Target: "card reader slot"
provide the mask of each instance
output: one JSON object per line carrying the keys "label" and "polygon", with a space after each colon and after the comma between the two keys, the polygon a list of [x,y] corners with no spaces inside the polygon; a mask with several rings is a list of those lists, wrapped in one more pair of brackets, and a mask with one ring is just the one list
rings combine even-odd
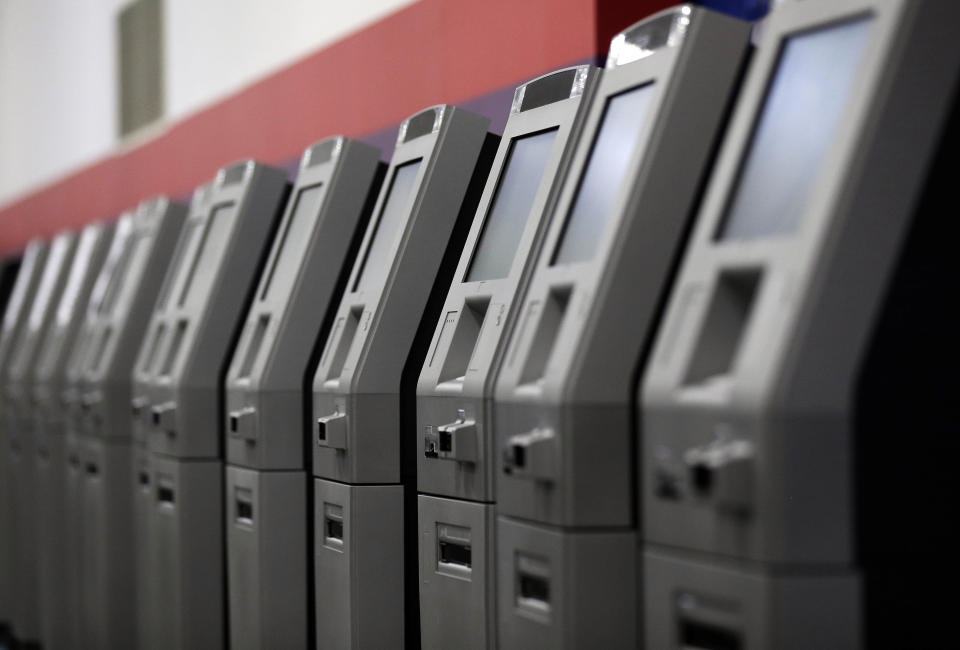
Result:
{"label": "card reader slot", "polygon": [[684,383],[689,386],[710,383],[729,374],[733,368],[737,353],[754,307],[762,277],[762,271],[758,269],[725,271],[720,275],[703,321],[698,339],[686,373]]}
{"label": "card reader slot", "polygon": [[241,488],[237,487],[235,491],[235,518],[238,523],[252,525],[254,514],[253,495],[251,490],[247,488]]}
{"label": "card reader slot", "polygon": [[568,307],[572,291],[572,287],[553,288],[544,304],[537,328],[530,342],[526,361],[520,379],[520,384],[538,383],[543,377]]}
{"label": "card reader slot", "polygon": [[451,342],[447,352],[439,379],[440,383],[451,381],[463,381],[479,337],[490,301],[489,297],[481,300],[466,302],[457,322]]}

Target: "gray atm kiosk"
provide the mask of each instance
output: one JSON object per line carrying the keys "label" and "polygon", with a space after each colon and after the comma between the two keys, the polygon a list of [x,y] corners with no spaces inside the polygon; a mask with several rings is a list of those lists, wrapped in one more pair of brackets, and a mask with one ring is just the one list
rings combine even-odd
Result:
{"label": "gray atm kiosk", "polygon": [[422,641],[425,647],[495,648],[493,594],[493,548],[494,455],[490,412],[494,371],[501,354],[501,334],[508,330],[515,313],[514,304],[539,249],[559,187],[582,126],[599,74],[599,69],[586,65],[553,72],[517,87],[501,143],[439,319],[418,384],[416,437],[419,535],[420,615]]}
{"label": "gray atm kiosk", "polygon": [[312,467],[316,477],[314,503],[315,618],[317,638],[341,648],[417,647],[418,632],[415,524],[415,447],[408,435],[415,426],[414,387],[432,328],[489,169],[497,139],[487,134],[488,119],[451,106],[434,106],[402,122],[390,168],[314,377],[313,421],[317,424]]}
{"label": "gray atm kiosk", "polygon": [[86,647],[109,648],[129,648],[135,644],[135,617],[134,558],[138,548],[133,543],[133,507],[130,489],[132,442],[129,414],[131,394],[130,378],[134,361],[142,341],[163,275],[184,221],[186,207],[163,196],[143,201],[134,213],[120,219],[115,240],[95,287],[87,313],[80,385],[80,432],[84,436],[79,451],[81,483],[79,505],[82,518],[79,558],[81,638]]}
{"label": "gray atm kiosk", "polygon": [[35,501],[37,525],[38,580],[40,641],[45,649],[71,648],[76,641],[69,633],[67,624],[69,603],[64,585],[67,577],[69,553],[63,548],[66,532],[67,498],[64,467],[66,462],[66,434],[68,411],[63,400],[68,362],[79,334],[82,330],[91,293],[110,246],[114,232],[113,224],[95,223],[85,227],[81,232],[72,264],[68,272],[67,282],[46,336],[34,372],[33,392],[36,457]]}
{"label": "gray atm kiosk", "polygon": [[10,528],[3,532],[9,539],[11,562],[11,586],[13,594],[13,626],[17,638],[25,642],[39,642],[38,585],[37,521],[35,515],[36,453],[32,397],[33,393],[33,374],[41,349],[41,344],[53,320],[77,246],[77,233],[65,230],[55,236],[25,323],[5,374],[5,408],[10,425],[7,431],[7,447],[4,451],[7,477],[6,496]]}
{"label": "gray atm kiosk", "polygon": [[154,501],[151,513],[151,538],[145,549],[153,620],[153,639],[157,647],[218,648],[225,644],[225,590],[223,527],[223,470],[221,454],[224,376],[289,188],[284,171],[247,160],[221,169],[208,195],[201,200],[204,209],[188,217],[138,358],[137,369],[156,364],[156,373],[135,407],[149,414],[148,436]]}
{"label": "gray atm kiosk", "polygon": [[[11,478],[7,464],[7,452],[15,423],[12,408],[7,401],[7,379],[14,352],[18,349],[20,338],[26,323],[49,252],[49,245],[46,241],[35,239],[28,244],[24,252],[18,274],[4,314],[2,329],[0,333],[0,531],[12,531],[14,524],[8,502]],[[0,620],[13,628],[18,595],[14,587],[14,573],[16,566],[12,556],[14,549],[11,535],[0,533]]]}
{"label": "gray atm kiosk", "polygon": [[[955,220],[938,206],[918,205],[958,82],[960,5],[949,0],[809,0],[779,5],[768,18],[708,189],[643,382],[641,500],[643,507],[646,643],[651,648],[818,648],[941,647],[953,637],[956,576],[953,545],[930,546],[943,532],[955,469],[956,425],[940,431],[930,428],[927,412],[943,413],[930,394],[918,399],[910,384],[950,384],[946,370],[933,377],[892,372],[869,379],[873,354],[910,357],[932,353],[922,338],[938,332],[937,323],[913,322],[926,314],[919,308],[902,313],[901,332],[874,351],[871,340],[906,255],[919,220],[940,229]],[[953,288],[952,237],[938,257],[912,261],[948,270],[932,284],[910,287],[911,300],[932,292],[941,304]],[[861,401],[864,389],[876,380],[899,389],[881,399]],[[891,425],[872,415],[899,410],[912,415]],[[945,196],[954,201],[955,166]],[[956,329],[941,339],[956,344]]]}
{"label": "gray atm kiosk", "polygon": [[[147,433],[150,422],[150,404],[146,394],[156,373],[156,347],[143,358],[141,349],[132,371],[131,430],[133,440],[132,455],[133,460],[131,489],[134,496],[133,509],[135,550],[134,585],[136,593],[136,629],[137,647],[145,649],[159,648],[157,626],[161,622],[157,616],[156,589],[152,581],[155,574],[156,555],[153,530],[153,512],[156,502],[152,471],[151,454],[147,446]],[[159,272],[163,282],[150,309],[159,311],[167,301],[173,268],[177,267],[184,252],[185,242],[180,235],[167,263]],[[213,182],[195,188],[188,211],[191,219],[203,218],[208,207],[207,199],[213,187]],[[154,337],[155,345],[161,342]]]}
{"label": "gray atm kiosk", "polygon": [[635,648],[638,644],[637,543],[634,501],[635,450],[632,415],[636,374],[650,341],[719,133],[748,48],[749,24],[700,8],[685,4],[653,15],[614,37],[602,77],[512,332],[496,384],[497,500],[496,574],[499,648],[580,648],[594,643],[606,648]]}
{"label": "gray atm kiosk", "polygon": [[308,387],[317,363],[314,351],[338,302],[384,171],[376,148],[348,138],[334,136],[307,148],[301,161],[298,177],[260,280],[226,377],[226,448],[225,519],[227,554],[230,638],[232,648],[306,648],[310,643],[309,553],[308,464],[312,427],[306,427],[310,393]]}

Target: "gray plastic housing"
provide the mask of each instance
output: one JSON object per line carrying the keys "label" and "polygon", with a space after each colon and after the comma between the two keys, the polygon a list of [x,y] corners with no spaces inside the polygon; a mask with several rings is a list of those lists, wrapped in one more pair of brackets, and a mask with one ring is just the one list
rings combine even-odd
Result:
{"label": "gray plastic housing", "polygon": [[17,346],[21,332],[26,322],[49,251],[49,243],[40,239],[34,239],[29,242],[23,254],[20,268],[3,316],[2,330],[0,336],[0,378],[6,383],[7,370]]}
{"label": "gray plastic housing", "polygon": [[638,541],[635,531],[574,532],[498,516],[497,523],[497,566],[498,648],[505,650],[540,648],[563,650],[594,647],[626,650],[638,648]]}
{"label": "gray plastic housing", "polygon": [[861,629],[860,588],[856,577],[850,573],[802,571],[771,575],[755,570],[751,564],[663,551],[648,551],[644,556],[644,638],[646,648],[722,647],[743,650],[761,650],[772,648],[787,650],[806,650],[812,648],[853,649],[862,647]]}
{"label": "gray plastic housing", "polygon": [[186,206],[161,195],[141,202],[135,211],[120,218],[112,245],[92,293],[85,325],[81,351],[79,387],[82,428],[85,434],[112,440],[131,440],[129,409],[131,397],[131,372],[145,333],[161,284],[186,216]]}
{"label": "gray plastic housing", "polygon": [[69,649],[75,637],[71,636],[67,623],[70,614],[66,575],[69,568],[69,553],[64,551],[68,511],[67,506],[66,435],[49,435],[38,444],[35,469],[36,483],[35,500],[37,527],[38,585],[39,638],[43,641],[43,647],[52,650]]}
{"label": "gray plastic housing", "polygon": [[[136,398],[146,397],[150,405],[148,441],[151,451],[181,458],[216,458],[220,455],[223,406],[222,384],[231,353],[248,306],[289,187],[283,170],[246,160],[221,169],[205,202],[207,210],[199,214],[191,213],[184,226],[175,257],[176,264],[171,264],[136,363],[139,369],[148,361],[158,365],[146,392]],[[145,410],[146,405],[139,402],[135,405]]]}
{"label": "gray plastic housing", "polygon": [[497,647],[495,596],[496,546],[494,505],[447,498],[418,495],[420,599],[420,623],[422,648],[458,648],[464,650],[492,650]]}
{"label": "gray plastic housing", "polygon": [[82,534],[80,561],[82,626],[81,641],[83,647],[119,650],[134,647],[136,628],[135,622],[134,549],[131,543],[133,528],[133,494],[129,488],[132,471],[132,443],[128,440],[107,440],[86,436],[81,451]]}
{"label": "gray plastic housing", "polygon": [[65,628],[67,636],[71,639],[80,639],[83,629],[82,593],[83,589],[82,575],[83,565],[83,487],[85,479],[82,460],[85,440],[74,429],[69,429],[64,437],[65,445],[65,462],[62,468],[64,478],[66,510],[64,521],[64,535],[60,549],[65,557],[66,571],[62,578],[61,585],[66,603],[67,618],[60,624]]}
{"label": "gray plastic housing", "polygon": [[151,509],[150,538],[140,557],[149,574],[152,596],[149,603],[154,609],[146,614],[152,625],[153,648],[198,648],[214,650],[225,647],[225,632],[223,513],[223,464],[217,460],[178,460],[154,454],[151,459],[153,502]]}
{"label": "gray plastic housing", "polygon": [[85,227],[81,232],[66,284],[33,372],[34,431],[36,451],[35,461],[35,498],[37,533],[39,620],[40,637],[45,647],[53,650],[70,647],[72,640],[66,623],[69,605],[64,584],[68,555],[63,550],[67,516],[65,419],[68,414],[61,396],[66,383],[67,363],[85,319],[90,295],[113,236],[114,226],[96,222]]}
{"label": "gray plastic housing", "polygon": [[78,235],[72,231],[63,231],[54,236],[28,314],[20,332],[19,338],[5,369],[5,407],[9,415],[20,421],[21,427],[7,433],[23,437],[24,445],[31,436],[33,427],[33,403],[34,373],[45,337],[53,322],[60,299],[67,281],[77,247]]}
{"label": "gray plastic housing", "polygon": [[[608,65],[601,79],[543,245],[512,331],[496,385],[497,513],[563,526],[629,526],[635,522],[632,419],[636,374],[657,325],[659,306],[668,290],[724,118],[724,109],[734,92],[748,47],[749,24],[697,6],[683,5],[662,11],[632,26],[613,39]],[[592,240],[592,249],[571,239]],[[599,172],[613,179],[597,181]]]}
{"label": "gray plastic housing", "polygon": [[135,647],[144,650],[163,650],[154,646],[157,635],[155,613],[158,606],[155,587],[151,581],[156,570],[152,568],[158,559],[147,552],[154,537],[152,510],[155,505],[156,497],[153,488],[152,454],[142,445],[134,443],[131,450],[132,462],[131,482],[130,486],[133,497],[133,534],[135,609]]}
{"label": "gray plastic housing", "polygon": [[76,251],[67,275],[66,284],[56,307],[54,318],[41,345],[41,350],[33,371],[33,398],[35,413],[35,431],[40,445],[48,435],[62,435],[65,431],[67,414],[62,396],[67,384],[68,363],[84,327],[91,295],[113,239],[115,228],[114,224],[94,223],[83,228],[79,235]]}
{"label": "gray plastic housing", "polygon": [[403,525],[404,509],[402,485],[376,485],[352,486],[321,479],[314,479],[314,536],[315,606],[314,617],[316,638],[330,647],[355,650],[404,647],[404,584],[403,561],[404,552]]}
{"label": "gray plastic housing", "polygon": [[[429,108],[403,121],[386,178],[324,348],[313,383],[313,421],[316,427],[313,460],[313,475],[353,483],[396,483],[400,481],[400,391],[401,375],[459,213],[488,134],[489,119],[452,106],[442,105]],[[393,187],[405,165],[419,165],[402,205],[390,206]],[[387,240],[378,237],[380,221],[393,230]]]}
{"label": "gray plastic housing", "polygon": [[34,434],[33,371],[41,350],[41,344],[52,321],[76,250],[77,234],[72,232],[62,232],[54,237],[25,324],[6,370],[6,450],[7,478],[4,492],[9,528],[4,529],[10,555],[10,590],[17,596],[11,601],[13,626],[19,638],[31,641],[39,639],[38,587],[38,570],[36,506],[36,447]]}
{"label": "gray plastic housing", "polygon": [[[515,315],[515,298],[520,292],[536,257],[562,180],[600,73],[599,69],[586,65],[553,72],[518,86],[508,120],[462,254],[442,310],[417,387],[417,488],[424,492],[489,502],[494,500],[492,435],[490,431],[494,371],[501,353],[501,342]],[[483,246],[499,235],[500,245],[516,243],[512,258],[501,260],[500,267],[475,279],[471,270],[492,253]],[[536,160],[515,156],[525,138],[549,135],[553,140],[547,154]],[[526,197],[510,192],[508,174],[536,173],[526,186]],[[540,162],[540,167],[525,171],[520,165]]]}
{"label": "gray plastic housing", "polygon": [[225,445],[227,462],[244,467],[277,470],[305,468],[304,383],[323,324],[339,297],[343,265],[349,263],[355,235],[365,223],[368,196],[380,188],[375,183],[379,166],[379,149],[341,136],[329,138],[309,147],[302,158],[298,175],[242,331],[226,377]]}
{"label": "gray plastic housing", "polygon": [[[12,510],[8,502],[10,476],[7,467],[7,456],[15,420],[6,399],[7,371],[29,313],[49,251],[49,243],[38,238],[29,242],[24,252],[18,274],[4,313],[2,329],[0,333],[0,530],[13,531]],[[16,592],[13,588],[14,572],[16,565],[11,554],[14,548],[9,535],[0,535],[0,619],[11,623]]]}
{"label": "gray plastic housing", "polygon": [[[703,203],[642,384],[642,464],[640,492],[647,542],[775,564],[852,563],[854,537],[852,431],[854,381],[951,98],[960,64],[960,44],[953,29],[960,18],[960,6],[948,1],[847,1],[784,3],[768,18]],[[778,65],[795,39],[845,33],[855,25],[862,27],[859,53],[830,57],[825,66],[835,70],[841,60],[852,66],[847,97],[805,194],[786,203],[800,210],[793,228],[757,235],[731,234],[725,218]],[[762,195],[780,197],[779,187],[766,185]],[[805,147],[811,138],[809,129],[800,139]],[[780,214],[762,212],[768,222]]]}
{"label": "gray plastic housing", "polygon": [[264,648],[306,648],[309,635],[308,590],[309,567],[307,542],[310,517],[307,504],[309,476],[305,471],[274,471],[264,472],[227,465],[225,475],[224,507],[227,553],[228,607],[231,647],[240,650]]}

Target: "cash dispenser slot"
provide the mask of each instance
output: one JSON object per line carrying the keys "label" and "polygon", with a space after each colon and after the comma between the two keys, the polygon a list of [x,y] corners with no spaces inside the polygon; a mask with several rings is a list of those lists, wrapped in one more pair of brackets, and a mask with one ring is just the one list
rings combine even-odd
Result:
{"label": "cash dispenser slot", "polygon": [[743,637],[740,629],[739,610],[732,604],[698,596],[691,593],[681,593],[676,597],[677,615],[677,640],[680,650],[740,650],[744,648]]}
{"label": "cash dispenser slot", "polygon": [[703,386],[721,381],[731,373],[739,347],[753,311],[762,278],[762,271],[758,269],[740,269],[721,272],[715,287],[685,377],[685,386]]}
{"label": "cash dispenser slot", "polygon": [[171,481],[162,479],[157,482],[156,497],[159,506],[172,508],[175,503],[175,489]]}
{"label": "cash dispenser slot", "polygon": [[[520,384],[531,384],[540,382],[544,376],[547,364],[554,348],[560,329],[568,308],[572,291],[572,287],[558,287],[551,290],[543,306],[539,321],[534,335],[530,342],[529,350],[520,380]],[[527,319],[535,317],[535,310],[538,304],[533,302]]]}
{"label": "cash dispenser slot", "polygon": [[324,503],[324,522],[323,527],[324,545],[332,549],[337,550],[342,552],[344,544],[344,533],[343,510],[342,506],[334,504]]}
{"label": "cash dispenser slot", "polygon": [[[479,337],[490,302],[489,296],[478,300],[467,300],[456,322],[443,367],[439,377],[439,384],[454,384],[461,387]],[[442,345],[445,332],[441,331],[440,342],[438,348]],[[448,318],[444,325],[444,330],[451,326]]]}
{"label": "cash dispenser slot", "polygon": [[515,556],[515,574],[516,606],[519,611],[530,615],[539,620],[549,617],[551,611],[550,566],[546,559],[517,552]]}
{"label": "cash dispenser slot", "polygon": [[242,488],[238,487],[235,491],[235,519],[238,523],[248,525],[253,525],[254,512],[253,497],[252,491],[248,488]]}
{"label": "cash dispenser slot", "polygon": [[436,526],[437,552],[437,572],[460,579],[470,580],[472,572],[472,554],[471,529],[467,527],[438,522]]}
{"label": "cash dispenser slot", "polygon": [[458,542],[441,540],[439,543],[438,553],[439,561],[444,564],[458,565],[469,569],[472,565],[471,548],[469,544]]}

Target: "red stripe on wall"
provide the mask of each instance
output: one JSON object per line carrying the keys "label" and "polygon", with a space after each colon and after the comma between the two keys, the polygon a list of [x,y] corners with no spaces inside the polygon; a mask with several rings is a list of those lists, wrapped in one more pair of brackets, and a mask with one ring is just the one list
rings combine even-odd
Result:
{"label": "red stripe on wall", "polygon": [[359,137],[391,127],[425,106],[441,103],[460,104],[567,64],[605,53],[610,37],[629,24],[669,4],[666,0],[487,0],[483,2],[460,0],[422,0],[372,25],[175,124],[151,140],[132,149],[117,152],[1,209],[0,214],[0,256],[16,253],[32,237],[114,216],[155,194],[185,195],[227,163],[247,157],[278,165],[297,157],[307,145],[333,133]]}

